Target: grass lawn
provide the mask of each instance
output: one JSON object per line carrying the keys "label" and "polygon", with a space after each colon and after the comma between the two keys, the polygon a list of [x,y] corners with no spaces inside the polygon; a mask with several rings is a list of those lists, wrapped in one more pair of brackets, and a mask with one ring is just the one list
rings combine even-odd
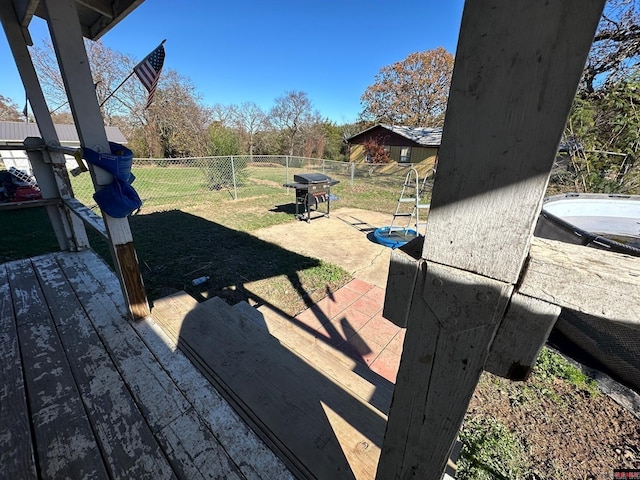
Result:
{"label": "grass lawn", "polygon": [[[273,225],[294,221],[294,190],[282,186],[296,174],[314,171],[326,174],[341,182],[330,190],[338,199],[331,204],[336,208],[351,207],[387,213],[394,212],[406,170],[373,173],[372,167],[355,169],[353,186],[349,164],[332,164],[325,170],[322,165],[289,167],[273,163],[254,163],[240,169],[236,186],[232,184],[210,189],[211,167],[170,165],[134,165],[135,187],[144,202],[140,213],[129,218],[148,296],[152,300],[179,290],[185,290],[200,300],[217,295],[233,303],[252,296],[257,301],[268,302],[287,313],[294,314],[306,307],[311,300],[316,300],[350,280],[349,274],[339,267],[293,253],[253,237],[250,232]],[[0,223],[14,226],[12,236],[5,236],[0,246],[0,260],[6,261],[58,250],[58,245],[43,208],[16,211],[0,212]],[[89,207],[95,207],[90,176],[85,173],[71,179],[76,197]],[[111,263],[110,253],[104,240],[89,231],[91,247]],[[199,276],[210,276],[210,281],[196,288],[190,282]]]}
{"label": "grass lawn", "polygon": [[0,222],[2,235],[0,237],[0,263],[22,258],[48,253],[59,250],[58,243],[53,230],[49,222],[47,213],[45,208],[32,208],[28,209],[13,210],[0,212]]}
{"label": "grass lawn", "polygon": [[[189,197],[176,209],[145,203],[141,212],[129,218],[146,290],[151,301],[179,290],[184,290],[200,300],[218,295],[231,303],[251,298],[255,301],[268,303],[288,314],[297,313],[350,280],[350,275],[340,267],[291,252],[252,236],[250,232],[272,225],[296,221],[292,214],[293,193],[287,194],[284,188],[267,185],[252,185],[243,189],[244,197],[235,201],[230,198],[228,192],[215,191],[205,202]],[[57,251],[59,248],[44,207],[0,212],[0,224],[12,226],[10,235],[5,234],[0,244],[0,262]],[[89,228],[88,233],[92,248],[111,264],[111,259],[107,243]],[[195,288],[190,282],[199,276],[210,276],[210,281]],[[250,290],[244,287],[250,283]]]}

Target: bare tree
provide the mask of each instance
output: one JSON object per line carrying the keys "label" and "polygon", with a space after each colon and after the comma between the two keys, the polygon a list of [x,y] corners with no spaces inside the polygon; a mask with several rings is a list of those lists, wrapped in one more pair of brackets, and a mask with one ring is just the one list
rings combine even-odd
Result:
{"label": "bare tree", "polygon": [[327,144],[328,138],[324,123],[318,112],[314,112],[309,119],[309,122],[302,132],[301,136],[301,153],[303,157],[317,158],[321,158],[324,156],[325,148]]}
{"label": "bare tree", "polygon": [[212,121],[217,123],[225,128],[234,126],[238,108],[236,105],[224,105],[217,103],[212,107],[210,108],[211,116]]}
{"label": "bare tree", "polygon": [[414,126],[439,126],[443,124],[454,61],[454,57],[441,46],[436,49],[413,53],[402,61],[382,68],[375,78],[374,84],[368,87],[361,98],[363,109],[361,116],[363,120],[378,123],[387,123]]}
{"label": "bare tree", "polygon": [[[146,144],[149,154],[153,156],[174,157],[205,156],[208,151],[208,128],[211,122],[211,111],[201,105],[200,98],[191,82],[172,70],[166,70],[155,94],[154,101],[151,106],[146,112],[146,122],[142,127]],[[156,150],[159,145],[160,151]]]}
{"label": "bare tree", "polygon": [[[95,86],[97,100],[100,104],[105,124],[118,126],[130,141],[130,146],[137,156],[168,157],[200,156],[208,154],[208,128],[212,118],[212,111],[202,106],[201,100],[190,80],[169,69],[163,70],[152,104],[149,109],[145,109],[148,93],[134,75],[128,79],[137,62],[134,58],[110,49],[101,43],[87,40],[85,44]],[[49,41],[43,48],[34,48],[33,53],[34,63],[43,82],[43,89],[50,104],[63,105],[55,114],[58,119],[71,120],[64,88],[53,49]]]}
{"label": "bare tree", "polygon": [[[97,101],[101,106],[103,117],[106,125],[112,125],[114,117],[123,116],[138,116],[138,124],[143,120],[138,115],[146,99],[146,92],[139,82],[132,80],[128,81],[112,95],[123,80],[127,78],[137,62],[131,57],[106,47],[102,42],[85,40],[85,45],[95,87]],[[44,93],[50,108],[54,113],[69,111],[66,93],[53,48],[50,41],[45,41],[43,47],[36,47],[32,49],[32,58],[39,75]]]}
{"label": "bare tree", "polygon": [[266,125],[266,114],[255,102],[245,102],[234,109],[234,124],[246,139],[249,155],[253,155],[256,142],[256,136],[258,132],[264,129]]}
{"label": "bare tree", "polygon": [[288,91],[284,96],[276,98],[275,103],[269,114],[269,118],[272,124],[284,135],[289,156],[294,154],[294,148],[299,137],[303,129],[312,123],[312,105],[306,93],[301,91]]}
{"label": "bare tree", "polygon": [[605,87],[625,78],[639,64],[640,56],[640,7],[637,0],[608,0],[596,33],[594,40],[583,74],[580,90],[582,96],[592,95],[599,87]]}
{"label": "bare tree", "polygon": [[15,122],[24,121],[24,116],[20,111],[18,105],[9,98],[2,95],[0,95],[0,121],[13,121]]}

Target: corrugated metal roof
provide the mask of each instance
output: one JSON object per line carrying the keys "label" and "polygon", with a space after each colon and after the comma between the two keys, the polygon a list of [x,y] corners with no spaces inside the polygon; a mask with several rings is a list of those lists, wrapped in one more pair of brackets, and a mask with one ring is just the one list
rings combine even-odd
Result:
{"label": "corrugated metal roof", "polygon": [[377,124],[352,136],[347,139],[348,141],[365,133],[376,128],[383,128],[419,144],[428,147],[439,147],[441,142],[442,132],[442,128],[438,127],[413,127],[396,125],[382,124]]}
{"label": "corrugated metal roof", "polygon": [[[28,137],[41,137],[37,123],[11,122],[4,121],[0,123],[0,142],[6,143],[15,142],[22,142]],[[80,146],[79,138],[76,129],[74,125],[56,124],[55,129],[61,144],[69,146]],[[120,144],[126,144],[127,140],[118,127],[105,127],[108,140]]]}
{"label": "corrugated metal roof", "polygon": [[395,133],[418,143],[425,146],[440,146],[443,128],[437,127],[414,127],[393,125],[383,124],[379,125]]}

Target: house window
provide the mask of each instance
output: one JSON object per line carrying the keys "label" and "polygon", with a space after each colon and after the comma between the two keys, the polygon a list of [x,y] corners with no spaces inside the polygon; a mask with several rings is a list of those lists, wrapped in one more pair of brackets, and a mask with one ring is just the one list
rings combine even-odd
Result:
{"label": "house window", "polygon": [[399,162],[402,163],[406,163],[410,162],[411,151],[411,147],[409,146],[405,146],[407,147],[401,147],[400,155],[400,159]]}

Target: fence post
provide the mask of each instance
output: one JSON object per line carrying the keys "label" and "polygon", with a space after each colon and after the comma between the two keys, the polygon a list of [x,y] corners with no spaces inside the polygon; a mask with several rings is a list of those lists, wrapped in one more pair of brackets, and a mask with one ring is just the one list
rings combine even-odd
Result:
{"label": "fence post", "polygon": [[351,177],[351,185],[349,186],[353,187],[354,185],[355,164],[354,162],[353,162],[350,163]]}
{"label": "fence post", "polygon": [[326,164],[324,157],[322,160],[322,171],[323,175],[326,174],[325,171],[325,162]]}
{"label": "fence post", "polygon": [[[285,156],[285,177],[286,175],[285,183],[288,184],[289,182],[289,156]],[[286,192],[287,194],[289,193],[289,189],[287,186]]]}
{"label": "fence post", "polygon": [[234,161],[233,156],[230,157],[231,163],[231,168],[233,181],[234,193],[234,200],[237,200],[237,189],[235,172]]}

